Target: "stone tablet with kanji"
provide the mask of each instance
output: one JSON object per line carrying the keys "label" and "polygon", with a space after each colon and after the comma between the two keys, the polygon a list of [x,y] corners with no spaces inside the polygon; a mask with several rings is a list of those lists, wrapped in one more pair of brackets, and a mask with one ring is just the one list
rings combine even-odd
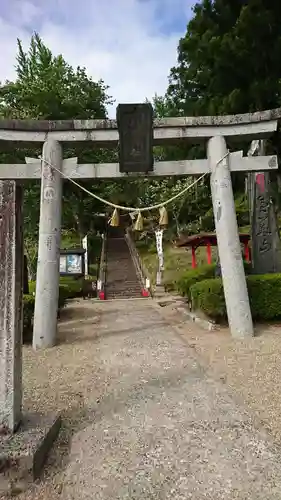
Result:
{"label": "stone tablet with kanji", "polygon": [[148,172],[153,170],[153,110],[150,104],[146,103],[144,104],[120,104],[117,108],[117,122],[119,134],[119,156],[120,172]]}

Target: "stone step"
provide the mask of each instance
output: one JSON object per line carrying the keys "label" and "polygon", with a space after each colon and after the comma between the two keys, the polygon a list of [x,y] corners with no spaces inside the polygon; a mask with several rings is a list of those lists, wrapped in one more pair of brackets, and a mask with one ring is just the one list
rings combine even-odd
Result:
{"label": "stone step", "polygon": [[142,296],[141,292],[129,292],[111,291],[105,291],[105,298],[116,297],[125,297],[129,298],[138,297],[142,297]]}
{"label": "stone step", "polygon": [[114,284],[108,284],[106,287],[107,290],[121,290],[119,291],[134,290],[139,291],[141,290],[141,286],[138,284],[136,284],[128,286],[125,284],[124,286],[123,284],[119,286],[118,286]]}
{"label": "stone step", "polygon": [[108,288],[110,289],[105,289],[107,295],[108,294],[117,294],[121,295],[134,294],[141,294],[141,291],[139,290],[131,290],[126,289],[120,290],[121,289]]}
{"label": "stone step", "polygon": [[107,263],[106,278],[105,295],[106,299],[123,298],[129,298],[142,297],[142,292],[141,294],[142,287],[136,270],[126,241],[123,237],[119,237],[120,233],[116,232],[116,238],[109,237],[107,241]]}
{"label": "stone step", "polygon": [[140,284],[136,282],[128,284],[123,282],[118,283],[114,282],[110,282],[106,284],[107,289],[122,289],[124,290],[129,289],[133,289],[140,290],[141,288]]}

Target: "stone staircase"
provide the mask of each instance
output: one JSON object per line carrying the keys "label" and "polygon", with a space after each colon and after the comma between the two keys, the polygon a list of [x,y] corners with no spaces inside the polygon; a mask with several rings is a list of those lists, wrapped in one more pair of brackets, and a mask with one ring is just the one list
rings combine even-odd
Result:
{"label": "stone staircase", "polygon": [[107,239],[106,262],[106,274],[105,295],[105,299],[124,298],[142,298],[142,286],[135,267],[125,236],[124,231],[110,228]]}

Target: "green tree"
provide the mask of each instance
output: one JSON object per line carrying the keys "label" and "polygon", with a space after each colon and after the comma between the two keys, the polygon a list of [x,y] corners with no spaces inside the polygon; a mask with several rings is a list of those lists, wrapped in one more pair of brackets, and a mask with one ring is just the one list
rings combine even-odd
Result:
{"label": "green tree", "polygon": [[95,82],[87,75],[85,68],[77,67],[75,71],[60,55],[54,56],[50,50],[42,41],[38,34],[34,34],[31,39],[30,46],[28,52],[24,52],[21,41],[18,39],[18,53],[16,59],[17,63],[16,70],[17,78],[15,82],[6,82],[0,89],[0,95],[1,111],[4,116],[10,118],[27,118],[51,120],[76,119],[106,118],[106,106],[112,102],[107,93],[108,88],[102,80]]}
{"label": "green tree", "polygon": [[215,114],[238,113],[274,108],[280,105],[280,89],[281,67],[280,55],[281,47],[281,4],[272,0],[203,0],[194,6],[194,15],[188,25],[185,36],[180,39],[178,50],[178,64],[171,69],[169,86],[165,99],[178,109],[179,114]]}
{"label": "green tree", "polygon": [[[177,65],[171,69],[168,89],[164,101],[181,115],[207,115],[245,113],[278,107],[281,103],[281,62],[280,58],[281,44],[281,4],[272,0],[203,0],[195,5],[193,18],[189,22],[185,36],[179,41]],[[240,196],[244,189],[244,174],[233,175],[236,195]],[[276,134],[268,147],[268,152],[275,152],[280,155],[280,135]],[[248,150],[249,144],[241,144],[244,150]],[[275,176],[270,178],[274,182]]]}
{"label": "green tree", "polygon": [[[108,94],[108,88],[102,80],[95,82],[87,74],[85,68],[79,68],[74,69],[65,61],[61,55],[54,56],[50,50],[42,41],[38,34],[34,34],[31,39],[29,50],[24,52],[21,41],[18,39],[18,52],[16,58],[16,78],[14,82],[7,81],[0,86],[0,116],[7,118],[56,120],[73,119],[103,119],[107,117],[106,106],[112,102],[111,98]],[[70,183],[65,183],[63,201],[63,228],[78,231],[80,239],[92,224],[92,215],[101,208],[101,204],[93,198],[78,190]],[[34,254],[33,248],[38,237],[39,208],[40,200],[40,184],[32,182],[25,185],[24,193],[24,221],[26,250],[30,256]],[[116,153],[90,149],[71,150],[67,149],[63,151],[66,157],[78,155],[80,160],[86,159],[91,162],[110,161]],[[6,150],[1,153],[1,160],[7,162],[24,162],[24,156],[36,156],[42,153],[36,147],[32,150],[12,150],[7,142]],[[97,183],[87,184],[88,189],[94,191],[98,189]],[[35,262],[37,258],[33,258],[33,275]]]}
{"label": "green tree", "polygon": [[[196,221],[202,217],[208,209],[210,204],[208,190],[202,181],[197,185],[193,186],[185,193],[166,206],[169,218],[169,231],[165,233],[171,238],[180,236],[183,231],[188,232],[197,232]],[[139,206],[149,206],[158,204],[164,202],[178,194],[189,184],[191,185],[193,181],[192,177],[188,178],[184,177],[174,178],[176,177],[168,177],[158,180],[145,179],[142,183],[141,189],[139,189]],[[154,211],[149,214],[145,213],[144,215],[149,217],[149,223],[150,229],[156,229],[159,219],[159,211]],[[198,198],[200,198],[200,204],[198,204]]]}

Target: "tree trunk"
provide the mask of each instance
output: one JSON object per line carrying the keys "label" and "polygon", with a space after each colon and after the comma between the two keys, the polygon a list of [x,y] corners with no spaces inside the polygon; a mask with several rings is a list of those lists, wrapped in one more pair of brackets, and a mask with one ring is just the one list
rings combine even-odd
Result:
{"label": "tree trunk", "polygon": [[83,229],[79,215],[80,214],[74,214],[74,218],[76,226],[76,229],[79,236],[80,243],[82,246],[82,240],[85,235]]}
{"label": "tree trunk", "polygon": [[179,238],[181,235],[180,227],[178,217],[175,211],[173,211],[173,216],[175,220],[176,225],[176,229],[177,237]]}

